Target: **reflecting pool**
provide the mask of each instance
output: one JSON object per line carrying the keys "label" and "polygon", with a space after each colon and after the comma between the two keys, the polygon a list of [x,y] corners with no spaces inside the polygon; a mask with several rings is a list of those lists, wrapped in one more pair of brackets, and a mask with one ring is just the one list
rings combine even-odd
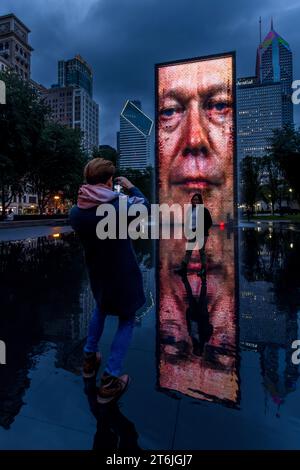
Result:
{"label": "reflecting pool", "polygon": [[[147,302],[137,314],[135,333],[125,366],[134,381],[118,405],[102,409],[95,401],[96,382],[83,383],[80,373],[82,349],[93,304],[81,248],[73,231],[0,243],[0,290],[1,296],[0,339],[6,343],[7,365],[0,365],[0,449],[90,449],[94,447],[160,449],[299,449],[300,418],[299,393],[299,365],[292,360],[292,343],[300,337],[300,228],[296,225],[262,223],[256,226],[245,226],[233,231],[213,229],[206,246],[207,269],[205,275],[199,275],[199,254],[195,249],[186,274],[176,272],[186,251],[183,240],[162,240],[159,246],[153,241],[137,241],[136,252],[142,271]],[[102,353],[106,358],[117,319],[109,317],[101,344]]]}

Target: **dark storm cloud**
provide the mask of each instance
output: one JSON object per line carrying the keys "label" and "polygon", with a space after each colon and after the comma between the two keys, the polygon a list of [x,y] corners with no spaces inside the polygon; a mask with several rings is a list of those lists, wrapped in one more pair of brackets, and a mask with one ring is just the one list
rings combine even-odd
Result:
{"label": "dark storm cloud", "polygon": [[56,81],[57,59],[68,58],[79,52],[92,66],[94,71],[94,95],[100,106],[100,142],[115,145],[115,133],[118,129],[120,111],[126,99],[131,98],[141,99],[144,111],[153,117],[154,111],[154,63],[204,55],[231,50],[237,50],[237,76],[254,74],[256,49],[258,42],[258,18],[262,15],[263,25],[263,37],[270,29],[270,16],[274,16],[274,27],[290,44],[294,54],[295,78],[300,78],[300,67],[296,66],[300,44],[297,21],[299,17],[300,7],[297,3],[289,2],[289,6],[284,6],[283,1],[245,1],[231,0],[227,2],[216,0],[205,2],[201,0],[116,0],[52,0],[46,3],[42,0],[1,0],[0,13],[14,12],[32,30],[30,41],[35,50],[32,59],[32,75],[34,79],[48,86]]}

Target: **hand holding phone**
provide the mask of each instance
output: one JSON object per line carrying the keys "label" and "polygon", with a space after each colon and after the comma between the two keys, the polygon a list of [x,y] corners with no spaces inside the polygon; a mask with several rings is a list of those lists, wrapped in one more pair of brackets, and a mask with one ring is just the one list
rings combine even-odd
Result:
{"label": "hand holding phone", "polygon": [[135,186],[125,177],[121,176],[116,178],[115,179],[115,183],[117,187],[119,185],[123,188],[128,190]]}

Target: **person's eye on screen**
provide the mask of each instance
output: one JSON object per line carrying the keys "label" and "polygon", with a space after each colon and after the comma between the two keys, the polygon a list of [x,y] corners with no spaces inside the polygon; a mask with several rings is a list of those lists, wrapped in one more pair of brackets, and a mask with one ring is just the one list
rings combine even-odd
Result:
{"label": "person's eye on screen", "polygon": [[181,113],[183,111],[181,107],[175,106],[171,106],[169,107],[165,107],[161,109],[159,115],[160,113],[161,118],[166,120],[169,119],[176,117],[178,117]]}
{"label": "person's eye on screen", "polygon": [[216,103],[214,106],[215,110],[221,112],[228,109],[228,104],[223,102],[219,103]]}
{"label": "person's eye on screen", "polygon": [[217,102],[209,102],[206,107],[208,110],[220,112],[226,112],[230,110],[231,106],[230,102],[226,101],[221,101]]}
{"label": "person's eye on screen", "polygon": [[228,100],[221,100],[217,101],[210,101],[206,104],[204,108],[208,113],[208,117],[212,119],[215,119],[217,123],[219,120],[224,121],[225,117],[229,116],[232,106],[231,102]]}
{"label": "person's eye on screen", "polygon": [[174,108],[166,108],[168,109],[163,109],[161,112],[161,116],[165,117],[169,117],[173,116],[176,112],[176,109]]}

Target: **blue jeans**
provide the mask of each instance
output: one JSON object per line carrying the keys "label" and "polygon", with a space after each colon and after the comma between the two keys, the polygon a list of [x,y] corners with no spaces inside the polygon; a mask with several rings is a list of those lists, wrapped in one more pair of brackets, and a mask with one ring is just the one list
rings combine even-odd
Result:
{"label": "blue jeans", "polygon": [[[134,314],[132,317],[123,319],[119,317],[119,325],[112,343],[110,353],[107,364],[104,371],[111,375],[118,376],[121,374],[122,367],[124,359],[129,347],[132,336],[135,319]],[[84,348],[84,352],[98,352],[98,343],[103,333],[106,314],[102,313],[96,305],[89,326],[87,342]]]}

